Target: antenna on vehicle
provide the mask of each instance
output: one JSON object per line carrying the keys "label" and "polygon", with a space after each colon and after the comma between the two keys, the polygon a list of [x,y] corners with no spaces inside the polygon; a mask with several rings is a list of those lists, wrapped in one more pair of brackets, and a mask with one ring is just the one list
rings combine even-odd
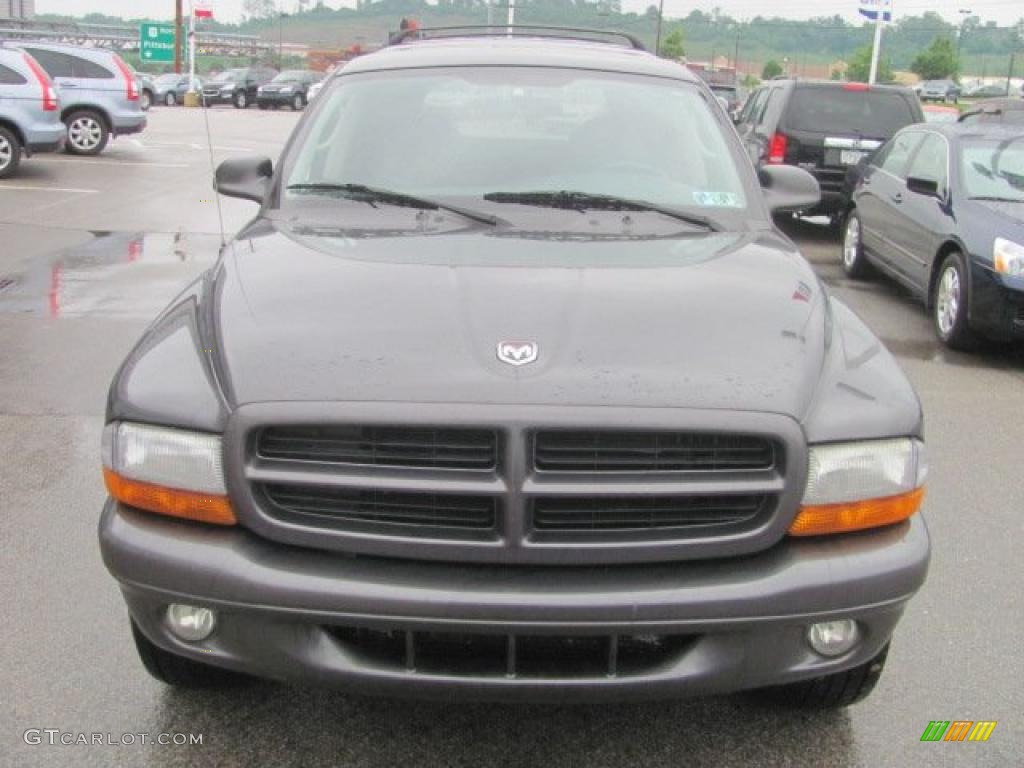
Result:
{"label": "antenna on vehicle", "polygon": [[[211,180],[215,193],[215,200],[218,218],[221,249],[225,246],[226,242],[220,194],[216,187],[216,171],[213,151],[212,140],[208,116],[208,106],[205,98],[200,94],[202,101],[201,106],[204,118],[211,174]],[[194,81],[190,85],[194,85]]]}

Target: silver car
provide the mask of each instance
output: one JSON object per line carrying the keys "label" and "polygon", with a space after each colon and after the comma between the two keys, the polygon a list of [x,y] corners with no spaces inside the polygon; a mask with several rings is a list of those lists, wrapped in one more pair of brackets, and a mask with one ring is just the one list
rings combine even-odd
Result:
{"label": "silver car", "polygon": [[57,151],[64,144],[64,127],[60,120],[60,103],[57,90],[43,68],[26,52],[0,44],[0,178],[11,176],[16,172],[23,155],[28,156],[35,152]]}
{"label": "silver car", "polygon": [[103,150],[112,136],[137,133],[146,127],[147,119],[140,102],[140,89],[133,72],[118,54],[107,50],[44,42],[18,43],[35,58],[59,87],[62,105],[61,118],[67,128],[67,150],[73,154],[96,155]]}

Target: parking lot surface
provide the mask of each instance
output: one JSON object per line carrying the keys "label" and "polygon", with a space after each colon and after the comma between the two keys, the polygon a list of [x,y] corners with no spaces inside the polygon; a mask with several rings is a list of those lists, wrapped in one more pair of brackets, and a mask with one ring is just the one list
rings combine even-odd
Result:
{"label": "parking lot surface", "polygon": [[[930,469],[925,513],[935,548],[929,580],[899,626],[881,683],[870,699],[845,711],[815,715],[781,709],[747,696],[611,706],[514,706],[379,700],[263,682],[218,692],[174,692],[149,678],[135,656],[123,602],[100,560],[94,529],[105,494],[98,465],[105,393],[113,372],[144,327],[172,296],[214,260],[220,242],[218,209],[210,185],[210,154],[203,111],[154,107],[146,133],[117,140],[99,159],[41,155],[26,162],[19,178],[0,183],[0,492],[4,566],[0,572],[0,596],[8,614],[0,633],[2,710],[0,763],[11,765],[336,765],[383,766],[978,765],[1020,765],[1024,760],[1024,652],[1024,571],[1019,550],[1024,530],[1023,416],[1024,350],[991,346],[972,356],[941,350],[922,308],[901,290],[883,281],[860,283],[843,278],[836,238],[818,223],[795,221],[785,225],[828,287],[863,317],[903,366],[924,401]],[[214,162],[234,154],[258,153],[276,157],[299,115],[218,108],[207,112]],[[202,745],[68,745],[29,744],[23,734],[29,729],[54,729],[73,734],[202,734]],[[930,720],[995,720],[998,724],[987,743],[920,743]],[[252,204],[224,199],[221,212],[229,235],[256,210]]]}

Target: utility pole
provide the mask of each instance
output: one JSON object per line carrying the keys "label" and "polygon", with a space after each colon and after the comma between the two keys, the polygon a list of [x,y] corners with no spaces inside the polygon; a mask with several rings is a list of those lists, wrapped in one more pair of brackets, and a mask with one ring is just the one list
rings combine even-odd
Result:
{"label": "utility pole", "polygon": [[182,42],[182,0],[175,0],[175,33],[174,56],[174,70],[175,74],[181,74],[182,64],[181,60]]}
{"label": "utility pole", "polygon": [[660,0],[659,5],[658,15],[656,36],[655,55],[660,55],[660,45],[662,30],[664,0]]}
{"label": "utility pole", "polygon": [[1006,94],[1008,98],[1011,94],[1011,81],[1013,76],[1015,61],[1015,51],[1011,50],[1010,57],[1009,66],[1006,83]]}
{"label": "utility pole", "polygon": [[877,76],[883,25],[883,19],[885,11],[885,6],[880,2],[877,7],[871,60],[869,78],[869,84],[875,84]]}
{"label": "utility pole", "polygon": [[972,9],[959,9],[958,12],[962,17],[962,21],[960,27],[958,35],[957,46],[956,65],[958,72],[961,68],[961,52],[966,22],[968,18],[972,13]]}
{"label": "utility pole", "polygon": [[507,25],[510,29],[514,25],[515,15],[515,0],[509,0],[508,11]]}

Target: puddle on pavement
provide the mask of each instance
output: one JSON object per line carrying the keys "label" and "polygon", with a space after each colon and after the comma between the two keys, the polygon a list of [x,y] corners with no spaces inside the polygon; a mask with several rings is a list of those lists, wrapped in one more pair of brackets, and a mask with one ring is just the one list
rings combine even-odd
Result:
{"label": "puddle on pavement", "polygon": [[182,289],[215,261],[220,246],[217,236],[179,233],[113,233],[96,231],[92,240],[78,247],[36,260],[24,273],[12,275],[0,275],[0,313],[24,313],[58,319],[92,316],[120,318],[151,319]]}

